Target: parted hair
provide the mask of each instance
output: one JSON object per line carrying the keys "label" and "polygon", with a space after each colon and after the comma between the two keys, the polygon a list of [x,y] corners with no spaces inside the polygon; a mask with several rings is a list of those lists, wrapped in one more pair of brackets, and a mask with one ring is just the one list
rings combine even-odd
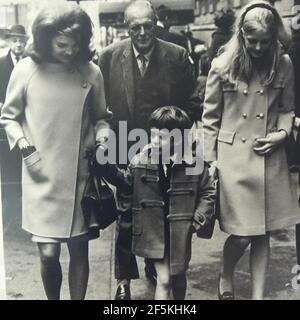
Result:
{"label": "parted hair", "polygon": [[78,5],[67,3],[62,4],[57,4],[41,10],[36,17],[32,26],[33,43],[27,48],[27,53],[32,59],[38,63],[43,61],[47,61],[51,60],[51,42],[54,36],[61,34],[71,37],[78,41],[79,49],[78,53],[74,58],[74,62],[86,62],[91,60],[95,53],[90,48],[90,42],[92,35],[92,23],[90,18],[87,13],[82,10]]}

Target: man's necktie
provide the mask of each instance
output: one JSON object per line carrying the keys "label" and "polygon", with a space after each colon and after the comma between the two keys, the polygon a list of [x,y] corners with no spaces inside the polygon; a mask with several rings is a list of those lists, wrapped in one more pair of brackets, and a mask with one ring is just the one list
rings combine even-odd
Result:
{"label": "man's necktie", "polygon": [[16,62],[17,64],[19,62],[20,58],[19,56],[15,56]]}
{"label": "man's necktie", "polygon": [[142,77],[144,77],[145,74],[147,69],[147,65],[146,64],[147,60],[144,55],[139,54],[141,55],[138,56],[138,60],[139,59],[141,63],[140,64],[140,72]]}

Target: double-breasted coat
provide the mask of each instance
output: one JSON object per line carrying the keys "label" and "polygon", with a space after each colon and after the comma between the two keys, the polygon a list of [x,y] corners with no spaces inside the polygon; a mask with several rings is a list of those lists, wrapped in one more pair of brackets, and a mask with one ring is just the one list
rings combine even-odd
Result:
{"label": "double-breasted coat", "polygon": [[284,143],[268,156],[258,156],[253,149],[256,137],[264,137],[269,133],[282,129],[290,134],[293,120],[294,98],[294,84],[292,63],[287,55],[278,55],[277,63],[274,63],[272,75],[268,82],[262,86],[258,80],[259,76],[255,75],[249,84],[239,80],[231,80],[225,71],[230,61],[225,53],[213,60],[212,67],[208,77],[203,117],[205,148],[204,146],[205,158],[208,162],[217,160],[220,186],[220,228],[227,233],[244,236],[264,234],[268,231],[294,225],[300,221],[300,213],[296,195],[296,189],[292,187],[290,176],[288,170]]}
{"label": "double-breasted coat", "polygon": [[[204,164],[195,170],[195,165],[190,161],[185,160],[179,164],[174,163],[170,171],[170,183],[165,192],[161,185],[162,177],[159,172],[159,165],[151,162],[151,146],[146,146],[142,152],[133,158],[127,170],[118,169],[117,177],[113,181],[118,187],[118,193],[119,207],[125,210],[131,209],[133,217],[132,240],[132,252],[138,256],[153,259],[164,259],[166,251],[170,258],[170,269],[171,275],[179,274],[187,270],[189,261],[191,257],[191,242],[193,221],[201,225],[208,223],[214,213],[214,205],[216,192],[213,178],[209,175],[208,166]],[[186,170],[193,168],[195,172],[188,174]]]}
{"label": "double-breasted coat", "polygon": [[10,148],[14,148],[20,138],[25,137],[31,145],[35,146],[36,152],[24,159],[22,177],[22,199],[23,213],[22,226],[26,231],[39,236],[61,238],[67,238],[84,234],[88,231],[82,212],[80,204],[84,188],[88,175],[88,164],[85,154],[86,149],[93,146],[96,138],[100,136],[107,126],[105,119],[111,116],[106,107],[103,80],[99,68],[91,62],[68,68],[64,64],[48,63],[36,63],[29,57],[19,62],[12,73],[7,92],[6,100],[2,110],[1,123],[6,131]]}

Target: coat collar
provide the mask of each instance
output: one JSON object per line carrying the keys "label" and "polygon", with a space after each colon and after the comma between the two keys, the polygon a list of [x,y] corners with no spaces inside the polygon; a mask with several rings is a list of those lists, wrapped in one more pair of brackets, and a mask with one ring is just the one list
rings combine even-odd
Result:
{"label": "coat collar", "polygon": [[[182,155],[182,159],[178,156],[174,155],[170,157],[170,161],[172,164],[172,166],[180,165],[185,166],[192,166],[195,164],[195,160],[194,155],[192,150],[188,150]],[[151,164],[152,165],[153,165],[151,162],[152,146],[150,143],[143,148],[142,153],[147,156],[148,159]]]}

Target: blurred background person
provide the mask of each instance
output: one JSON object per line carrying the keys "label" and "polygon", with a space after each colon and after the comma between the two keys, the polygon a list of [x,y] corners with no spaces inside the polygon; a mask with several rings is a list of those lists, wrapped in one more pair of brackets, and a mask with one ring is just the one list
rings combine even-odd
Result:
{"label": "blurred background person", "polygon": [[156,10],[156,16],[157,20],[156,25],[154,29],[154,33],[156,37],[162,40],[166,41],[185,47],[185,39],[181,34],[174,32],[170,32],[170,23],[169,19],[171,11],[168,7],[164,5],[160,5]]}
{"label": "blurred background person", "polygon": [[232,37],[234,24],[235,20],[235,12],[231,9],[222,9],[224,10],[217,11],[215,14],[214,22],[217,29],[212,33],[209,54],[211,60],[217,55],[219,48],[227,43],[230,39]]}

